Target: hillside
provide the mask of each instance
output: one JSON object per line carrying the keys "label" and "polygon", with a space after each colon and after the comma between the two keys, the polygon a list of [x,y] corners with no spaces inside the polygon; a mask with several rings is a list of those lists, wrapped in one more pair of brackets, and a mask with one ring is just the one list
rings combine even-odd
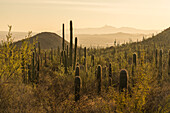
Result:
{"label": "hillside", "polygon": [[[29,42],[32,43],[33,43],[33,39],[34,41],[37,37],[39,39],[37,41],[41,42],[40,43],[41,48],[43,49],[58,48],[58,45],[61,49],[62,43],[62,38],[58,35],[54,33],[48,32],[44,32],[37,34],[27,40],[31,41]],[[21,40],[14,43],[18,46],[21,46],[22,42],[26,39]],[[67,40],[65,44],[68,44]]]}

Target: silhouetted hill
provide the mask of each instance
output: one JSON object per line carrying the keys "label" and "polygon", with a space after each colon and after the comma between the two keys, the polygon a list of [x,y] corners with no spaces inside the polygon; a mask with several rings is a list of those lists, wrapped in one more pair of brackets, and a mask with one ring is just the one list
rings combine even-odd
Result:
{"label": "silhouetted hill", "polygon": [[[37,38],[40,43],[41,49],[47,49],[54,48],[58,48],[58,45],[61,49],[62,45],[62,38],[58,35],[54,33],[48,32],[44,32],[37,34],[32,37],[26,40],[29,40],[30,43],[33,43],[33,39],[34,40]],[[25,39],[21,40],[14,43],[18,46],[21,46],[22,42],[27,39]],[[66,42],[65,40],[65,44],[68,44],[67,40]]]}
{"label": "silhouetted hill", "polygon": [[160,33],[155,36],[152,37],[147,39],[148,40],[146,40],[142,42],[141,43],[149,45],[149,44],[154,43],[159,46],[162,47],[160,46],[165,46],[169,47],[170,50],[170,28],[167,28],[167,29]]}

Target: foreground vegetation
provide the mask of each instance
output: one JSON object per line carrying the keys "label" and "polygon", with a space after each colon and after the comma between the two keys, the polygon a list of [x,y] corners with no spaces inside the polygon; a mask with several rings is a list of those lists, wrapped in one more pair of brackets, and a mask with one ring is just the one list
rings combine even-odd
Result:
{"label": "foreground vegetation", "polygon": [[[2,43],[1,48],[0,83],[0,112],[104,112],[129,113],[127,112],[138,113],[142,112],[151,113],[163,112],[167,113],[170,112],[169,108],[170,106],[170,29],[168,29],[159,34],[141,42],[130,43],[122,44],[121,46],[116,44],[116,41],[114,47],[104,48],[87,48],[77,47],[76,40],[73,46],[72,22],[70,22],[70,45],[67,45],[64,41],[64,24],[63,27],[63,41],[62,48],[53,48],[50,50],[41,50],[41,44],[35,41],[32,45],[26,40],[20,48],[18,48],[12,43],[11,26],[7,37],[7,41]],[[27,37],[30,38],[30,32]]]}

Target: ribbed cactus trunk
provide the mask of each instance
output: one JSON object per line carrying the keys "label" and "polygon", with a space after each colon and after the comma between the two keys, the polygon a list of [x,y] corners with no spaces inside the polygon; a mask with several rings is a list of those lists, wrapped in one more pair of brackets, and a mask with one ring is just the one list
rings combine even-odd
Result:
{"label": "ribbed cactus trunk", "polygon": [[29,64],[27,65],[28,69],[28,81],[30,84],[31,80],[31,65]]}
{"label": "ribbed cactus trunk", "polygon": [[77,36],[75,39],[75,48],[74,57],[74,61],[73,70],[75,70],[76,63],[77,61],[76,62],[77,52]]}
{"label": "ribbed cactus trunk", "polygon": [[40,65],[40,57],[38,57],[37,67],[36,80],[36,84],[40,83],[39,82],[39,77]]}
{"label": "ribbed cactus trunk", "polygon": [[92,66],[94,66],[94,54],[93,56],[92,54],[91,59]]}
{"label": "ribbed cactus trunk", "polygon": [[65,60],[64,65],[65,69],[65,73],[67,73],[67,56],[65,50],[64,53],[64,58]]}
{"label": "ribbed cactus trunk", "polygon": [[97,92],[99,96],[101,94],[102,86],[102,69],[101,65],[98,65],[97,74]]}
{"label": "ribbed cactus trunk", "polygon": [[65,42],[64,35],[64,23],[63,25],[63,29],[62,33],[63,37],[62,35],[63,39],[62,44],[62,50],[64,51],[65,48],[64,47]]}
{"label": "ribbed cactus trunk", "polygon": [[85,72],[87,72],[87,65],[86,52],[86,46],[84,49],[84,62]]}
{"label": "ribbed cactus trunk", "polygon": [[158,77],[158,83],[160,84],[162,80],[162,75],[163,65],[162,60],[163,50],[160,50],[159,57],[159,64]]}
{"label": "ribbed cactus trunk", "polygon": [[111,63],[109,63],[109,86],[113,85],[112,84],[112,72]]}
{"label": "ribbed cactus trunk", "polygon": [[157,69],[158,63],[158,50],[156,48],[155,55],[155,65]]}
{"label": "ribbed cactus trunk", "polygon": [[26,83],[26,79],[25,70],[25,64],[24,57],[23,53],[21,53],[22,63],[21,62],[22,68],[22,73],[23,83]]}
{"label": "ribbed cactus trunk", "polygon": [[68,57],[69,59],[69,49],[67,44],[67,67],[69,65],[68,60],[69,62]]}
{"label": "ribbed cactus trunk", "polygon": [[124,69],[123,68],[120,72],[119,81],[119,92],[123,92],[124,88],[126,92],[128,89],[128,72]]}
{"label": "ribbed cactus trunk", "polygon": [[76,66],[75,76],[79,76],[80,70],[79,66]]}
{"label": "ribbed cactus trunk", "polygon": [[44,65],[46,66],[47,64],[47,60],[46,51],[45,54],[45,61]]}
{"label": "ribbed cactus trunk", "polygon": [[168,67],[168,75],[170,78],[170,51],[169,49],[169,54]]}
{"label": "ribbed cactus trunk", "polygon": [[38,42],[38,56],[39,64],[39,68],[40,70],[40,66],[41,62],[40,64],[41,60],[41,51],[40,42]]}
{"label": "ribbed cactus trunk", "polygon": [[51,48],[51,56],[50,54],[51,58],[51,63],[53,60],[53,48]]}
{"label": "ribbed cactus trunk", "polygon": [[72,66],[72,55],[73,43],[73,39],[72,41],[73,37],[73,30],[72,21],[70,21],[70,54],[69,61],[69,65]]}
{"label": "ribbed cactus trunk", "polygon": [[135,52],[133,55],[133,66],[135,66],[136,68],[137,62],[137,56]]}
{"label": "ribbed cactus trunk", "polygon": [[75,101],[78,102],[76,101],[80,100],[80,93],[81,83],[81,79],[79,75],[79,66],[76,67],[75,78]]}
{"label": "ribbed cactus trunk", "polygon": [[135,82],[134,77],[135,79],[135,73],[134,75],[137,64],[137,54],[135,53],[134,52],[133,57],[132,70],[132,86],[134,87]]}
{"label": "ribbed cactus trunk", "polygon": [[35,78],[35,53],[33,51],[32,60],[32,73],[31,82],[34,82]]}

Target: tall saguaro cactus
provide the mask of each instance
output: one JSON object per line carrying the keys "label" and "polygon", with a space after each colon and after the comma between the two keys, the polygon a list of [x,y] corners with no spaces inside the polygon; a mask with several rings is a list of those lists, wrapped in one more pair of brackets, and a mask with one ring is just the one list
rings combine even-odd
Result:
{"label": "tall saguaro cactus", "polygon": [[65,50],[64,52],[64,58],[65,62],[64,60],[65,73],[67,73],[67,56]]}
{"label": "tall saguaro cactus", "polygon": [[75,101],[78,102],[76,101],[80,100],[80,93],[81,83],[81,79],[79,75],[79,66],[76,67],[75,78]]}
{"label": "tall saguaro cactus", "polygon": [[87,72],[87,65],[86,52],[86,47],[84,47],[84,62],[85,72]]}
{"label": "tall saguaro cactus", "polygon": [[75,76],[79,76],[80,70],[79,66],[76,66]]}
{"label": "tall saguaro cactus", "polygon": [[128,88],[128,72],[124,69],[123,68],[120,72],[119,81],[119,92],[123,92],[123,89],[127,90]]}
{"label": "tall saguaro cactus", "polygon": [[91,59],[92,66],[94,66],[94,54],[93,56],[92,54]]}
{"label": "tall saguaro cactus", "polygon": [[112,84],[112,72],[111,63],[109,63],[109,86],[113,85]]}
{"label": "tall saguaro cactus", "polygon": [[162,75],[163,65],[162,60],[163,50],[160,50],[159,57],[159,64],[158,77],[158,83],[160,83],[162,79]]}
{"label": "tall saguaro cactus", "polygon": [[157,69],[158,61],[158,50],[156,48],[155,55],[155,65]]}
{"label": "tall saguaro cactus", "polygon": [[169,51],[169,55],[168,68],[168,76],[170,76],[170,49]]}
{"label": "tall saguaro cactus", "polygon": [[62,30],[63,37],[62,48],[64,52],[64,46],[65,42],[64,35],[64,23],[63,26],[63,32]]}
{"label": "tall saguaro cactus", "polygon": [[45,54],[45,61],[44,65],[46,66],[47,64],[47,60],[46,51]]}
{"label": "tall saguaro cactus", "polygon": [[98,65],[97,74],[97,93],[100,94],[101,94],[101,89],[102,91],[101,87],[102,89],[102,69],[101,65]]}
{"label": "tall saguaro cactus", "polygon": [[72,66],[72,55],[73,43],[73,39],[72,41],[73,37],[73,30],[72,21],[70,21],[70,55],[69,60],[70,58],[69,63],[69,65]]}
{"label": "tall saguaro cactus", "polygon": [[135,66],[136,68],[137,62],[137,56],[135,52],[133,55],[133,66]]}
{"label": "tall saguaro cactus", "polygon": [[75,70],[76,61],[77,53],[77,36],[75,39],[75,48],[74,57],[74,61],[73,70]]}
{"label": "tall saguaro cactus", "polygon": [[35,53],[33,51],[32,60],[32,74],[31,81],[33,82],[35,79]]}

